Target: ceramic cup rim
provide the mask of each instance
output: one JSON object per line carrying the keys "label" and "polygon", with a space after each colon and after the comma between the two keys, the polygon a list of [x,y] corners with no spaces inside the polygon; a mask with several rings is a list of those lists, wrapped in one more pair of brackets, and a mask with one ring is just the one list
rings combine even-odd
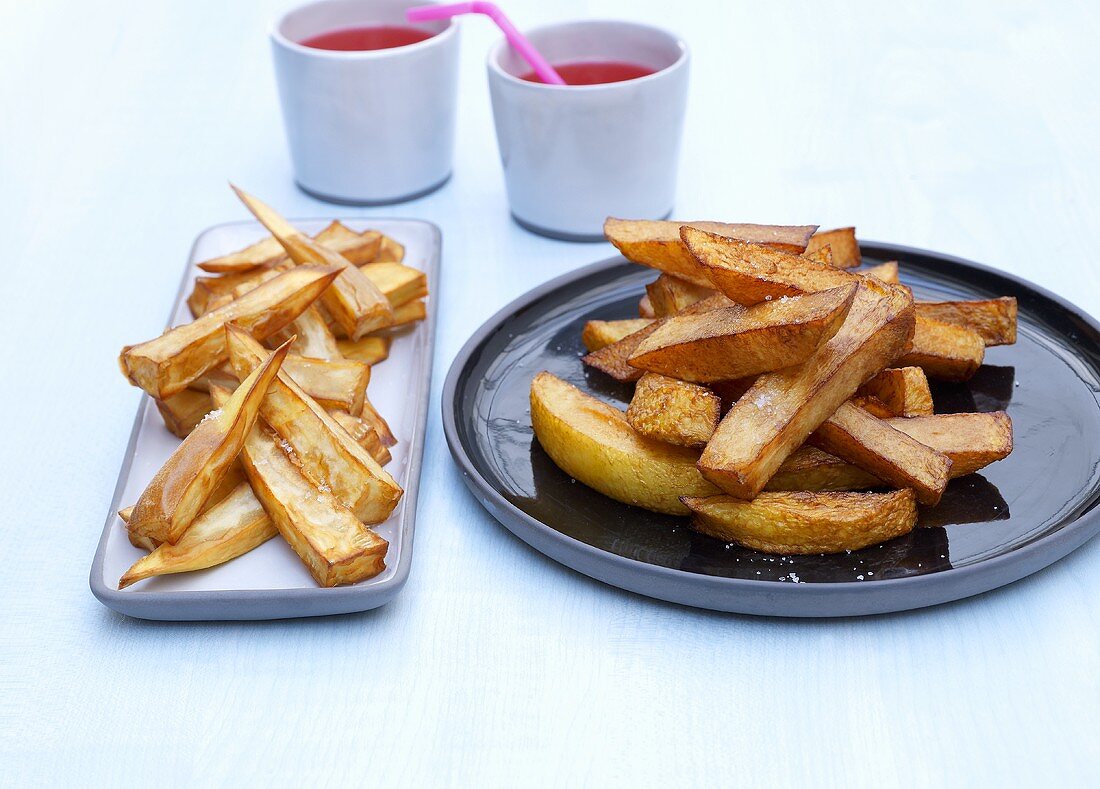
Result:
{"label": "ceramic cup rim", "polygon": [[[269,37],[278,46],[305,56],[327,60],[355,62],[378,60],[400,56],[435,46],[440,46],[456,35],[458,27],[453,18],[438,20],[445,23],[444,29],[425,40],[406,45],[375,50],[329,50],[306,46],[286,36],[281,30],[291,15],[319,6],[331,4],[339,0],[315,0],[298,5],[280,14],[270,25]],[[423,0],[423,2],[409,2],[409,8],[419,5],[437,5],[431,0]],[[368,5],[370,0],[364,0],[363,5]]]}
{"label": "ceramic cup rim", "polygon": [[528,90],[575,94],[619,90],[657,80],[685,67],[689,59],[690,50],[683,38],[668,29],[644,23],[617,19],[585,19],[548,24],[529,29],[526,33],[529,37],[566,28],[589,26],[610,26],[648,31],[667,38],[679,51],[677,58],[667,66],[645,76],[616,82],[587,85],[554,85],[524,80],[506,71],[500,63],[503,54],[511,46],[503,36],[491,49],[487,58],[487,65],[491,73],[508,82]]}

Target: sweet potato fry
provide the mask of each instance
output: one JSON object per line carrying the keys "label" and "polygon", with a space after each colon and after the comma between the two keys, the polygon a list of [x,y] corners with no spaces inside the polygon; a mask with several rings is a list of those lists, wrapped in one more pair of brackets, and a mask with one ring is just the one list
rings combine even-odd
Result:
{"label": "sweet potato fry", "polygon": [[590,320],[585,325],[581,336],[582,342],[589,352],[593,352],[618,341],[646,327],[652,323],[652,319],[639,318],[610,321],[600,320]]}
{"label": "sweet potato fry", "polygon": [[810,443],[867,471],[895,488],[913,488],[919,503],[934,506],[940,499],[950,477],[951,460],[947,455],[930,448],[852,403],[845,403],[809,437]]}
{"label": "sweet potato fry", "polygon": [[423,320],[427,318],[427,309],[424,300],[416,300],[407,302],[393,310],[393,320],[390,326],[392,328]]}
{"label": "sweet potato fry", "polygon": [[923,368],[927,375],[937,378],[960,381],[970,379],[983,363],[985,343],[978,333],[964,327],[925,318],[918,318],[912,340],[912,348],[898,362],[898,366],[915,366]]}
{"label": "sweet potato fry", "polygon": [[381,240],[379,251],[373,261],[379,263],[390,262],[399,263],[403,261],[405,254],[405,247],[392,238],[383,234]]}
{"label": "sweet potato fry", "polygon": [[280,344],[293,335],[296,339],[292,347],[293,352],[299,356],[334,361],[343,359],[336,339],[319,311],[316,307],[310,307],[291,323],[268,338],[268,345]]}
{"label": "sweet potato fry", "polygon": [[720,397],[706,387],[647,372],[639,380],[626,415],[627,421],[641,435],[681,446],[703,447],[718,425],[721,402]]}
{"label": "sweet potato fry", "polygon": [[[198,263],[198,268],[211,273],[245,273],[276,264],[287,257],[281,244],[273,236],[269,236],[237,252]],[[377,257],[381,245],[382,235],[372,230],[361,234],[351,230],[338,221],[334,221],[313,239],[339,253],[350,261],[357,264],[369,262]]]}
{"label": "sweet potato fry", "polygon": [[164,399],[185,389],[190,383],[227,360],[224,326],[231,321],[244,328],[257,338],[264,339],[296,318],[323,292],[340,272],[337,268],[318,266],[301,266],[280,275],[243,296],[193,322],[170,329],[157,338],[141,344],[123,348],[119,358],[120,368],[130,381],[158,399]]}
{"label": "sweet potato fry", "polygon": [[222,500],[198,516],[176,544],[164,543],[130,567],[120,580],[118,588],[122,589],[147,578],[169,574],[187,572],[213,567],[245,554],[277,534],[277,530],[247,482],[241,482]]}
{"label": "sweet potato fry", "polygon": [[737,306],[714,310],[695,315],[680,315],[669,318],[640,343],[628,360],[631,366],[690,382],[703,383],[742,378],[799,364],[808,358],[841,327],[855,297],[857,285],[851,284],[817,293],[762,302],[746,309]]}
{"label": "sweet potato fry", "polygon": [[428,295],[427,274],[417,269],[394,262],[383,263],[373,262],[360,267],[360,271],[364,273],[386,297],[394,310],[412,300],[422,298]]}
{"label": "sweet potato fry", "polygon": [[391,452],[382,442],[378,433],[372,425],[360,417],[352,415],[344,411],[335,410],[329,412],[335,421],[348,432],[350,436],[366,450],[377,461],[380,466],[384,466],[392,460]]}
{"label": "sweet potato fry", "polygon": [[[379,523],[387,518],[397,504],[403,491],[388,473],[312,398],[305,393],[292,377],[283,372],[272,383],[260,407],[263,420],[292,448],[302,472],[317,486],[328,490],[359,519],[367,523]],[[231,325],[227,330],[232,365],[240,376],[263,364],[269,353],[246,333]]]}
{"label": "sweet potato fry", "polygon": [[154,401],[167,429],[179,438],[186,438],[212,408],[211,402],[208,394],[190,389],[186,389],[163,400]]}
{"label": "sweet potato fry", "polygon": [[180,445],[154,477],[137,501],[127,528],[133,533],[159,541],[178,542],[235,461],[249,431],[255,422],[270,384],[275,381],[287,351],[285,344],[251,370],[223,407],[211,412]]}
{"label": "sweet potato fry", "polygon": [[765,493],[750,502],[727,496],[702,498],[684,497],[683,501],[693,512],[692,528],[701,533],[755,550],[784,555],[832,553],[857,550],[892,539],[912,531],[917,521],[916,498],[909,489],[886,493],[839,493],[787,492]]}
{"label": "sweet potato fry", "polygon": [[933,411],[933,400],[926,375],[920,367],[902,367],[883,370],[859,389],[858,394],[864,396],[873,396],[883,403],[891,412],[892,416],[909,417],[931,415]]}
{"label": "sweet potato fry", "polygon": [[914,321],[911,296],[866,278],[860,285],[843,327],[812,356],[800,365],[761,375],[747,392],[729,410],[702,454],[698,464],[705,477],[732,495],[749,500],[757,495],[784,460],[864,383],[894,359],[903,350],[911,336]]}
{"label": "sweet potato fry", "polygon": [[[338,500],[329,487],[313,483],[290,458],[276,437],[260,426],[253,426],[241,453],[241,460],[253,491],[279,532],[303,561],[318,584],[325,587],[354,583],[379,574],[385,567],[384,560],[389,544],[359,521],[355,514]],[[333,426],[346,438],[348,444],[358,447],[334,421]],[[216,404],[224,391],[216,387],[212,393]]]}
{"label": "sweet potato fry", "polygon": [[992,346],[1012,344],[1016,343],[1017,327],[1017,301],[1015,297],[1002,297],[993,299],[966,301],[916,302],[916,311],[919,318],[925,318],[966,328],[979,334],[987,347]]}
{"label": "sweet potato fry", "polygon": [[621,411],[587,394],[547,372],[537,374],[531,385],[531,416],[535,435],[543,449],[563,471],[584,484],[618,501],[658,512],[679,515],[688,515],[688,508],[680,502],[680,495],[708,496],[718,494],[718,490],[703,478],[696,467],[697,451],[644,437],[632,429]]}
{"label": "sweet potato fry", "polygon": [[711,287],[709,279],[681,241],[679,228],[686,224],[724,237],[741,239],[748,242],[764,244],[798,254],[803,252],[817,226],[776,226],[711,222],[691,222],[627,220],[608,218],[604,225],[605,236],[629,260],[661,270],[706,287]]}
{"label": "sweet potato fry", "polygon": [[827,246],[831,249],[832,266],[844,269],[856,268],[860,266],[862,262],[861,254],[854,227],[848,227],[822,231],[818,230],[809,240],[806,249],[807,254]]}
{"label": "sweet potato fry", "polygon": [[[951,414],[886,420],[890,426],[908,435],[922,444],[946,455],[952,462],[949,474],[952,479],[973,473],[996,461],[1008,456],[1012,449],[1012,424],[1005,412],[985,413]],[[885,486],[884,482],[871,474],[815,447],[803,446],[787,459],[767,484],[766,490],[808,490],[825,491],[858,490]]]}
{"label": "sweet potato fry", "polygon": [[337,342],[339,351],[346,359],[358,361],[371,365],[384,361],[388,357],[392,338],[388,336],[382,335],[380,336],[368,336],[355,341],[340,338]]}
{"label": "sweet potato fry", "polygon": [[653,282],[646,286],[647,296],[656,317],[666,317],[674,315],[692,304],[715,295],[715,291],[712,287],[699,285],[687,280],[668,274],[662,274]]}
{"label": "sweet potato fry", "polygon": [[371,374],[370,366],[358,361],[343,359],[336,361],[328,361],[307,357],[288,355],[283,365],[283,371],[292,378],[313,399],[326,409],[340,409],[356,415],[362,411]]}
{"label": "sweet potato fry", "polygon": [[393,321],[393,312],[387,299],[366,275],[339,254],[317,243],[297,230],[271,208],[257,199],[234,187],[235,192],[254,215],[281,243],[289,256],[297,264],[323,264],[337,267],[340,271],[330,287],[321,296],[322,302],[337,323],[350,339],[356,340],[371,331],[391,325]]}

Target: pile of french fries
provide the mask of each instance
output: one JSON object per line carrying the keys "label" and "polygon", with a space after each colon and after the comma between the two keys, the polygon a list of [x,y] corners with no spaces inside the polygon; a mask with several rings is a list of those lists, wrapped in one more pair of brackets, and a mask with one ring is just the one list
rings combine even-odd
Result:
{"label": "pile of french fries", "polygon": [[272,236],[235,253],[198,264],[210,276],[199,276],[187,301],[195,321],[172,328],[153,340],[123,348],[118,361],[126,378],[153,397],[168,429],[183,440],[134,504],[120,512],[132,544],[149,551],[120,578],[119,589],[155,576],[205,569],[241,556],[278,534],[291,546],[320,586],[356,583],[384,570],[388,543],[368,527],[386,521],[404,492],[384,468],[396,437],[366,396],[373,366],[387,358],[395,329],[426,318],[427,279],[422,271],[403,265],[404,248],[375,230],[358,233],[335,221],[311,239],[257,199],[238,190],[238,195]]}
{"label": "pile of french fries", "polygon": [[973,473],[1012,451],[1012,425],[1007,413],[935,414],[928,378],[965,381],[982,366],[985,347],[1016,342],[1016,299],[937,302],[915,301],[909,288],[899,282],[896,262],[863,267],[854,227],[819,232],[816,226],[762,226],[710,222],[632,221],[611,218],[604,233],[627,259],[663,272],[647,287],[636,319],[587,322],[582,335],[586,365],[636,387],[626,413],[544,371],[531,384],[531,413],[536,438],[555,463],[570,476],[618,501],[667,514],[691,516],[693,529],[729,543],[781,555],[853,551],[906,534],[918,523],[918,504],[935,507],[951,479]]}

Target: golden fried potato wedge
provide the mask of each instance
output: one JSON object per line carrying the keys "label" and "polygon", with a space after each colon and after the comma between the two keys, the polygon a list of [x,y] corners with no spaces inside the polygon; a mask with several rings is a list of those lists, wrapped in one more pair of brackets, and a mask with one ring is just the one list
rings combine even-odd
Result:
{"label": "golden fried potato wedge", "polygon": [[358,416],[354,416],[344,411],[334,410],[329,412],[335,421],[348,432],[351,437],[358,443],[383,467],[392,460],[391,452],[383,443],[375,428],[367,421]]}
{"label": "golden fried potato wedge", "polygon": [[373,365],[385,360],[388,356],[393,337],[385,335],[363,337],[359,340],[354,341],[340,338],[337,342],[340,353],[344,358],[361,362],[366,364]]}
{"label": "golden fried potato wedge", "polygon": [[916,312],[919,317],[963,327],[979,334],[987,347],[1016,343],[1017,329],[1017,301],[1015,297],[1002,297],[988,300],[924,302],[916,302]]}
{"label": "golden fried potato wedge", "polygon": [[428,286],[426,274],[420,270],[394,262],[371,262],[359,268],[386,297],[394,309],[416,299],[420,299],[428,295]]}
{"label": "golden fried potato wedge", "polygon": [[641,435],[681,446],[701,447],[706,444],[719,422],[721,398],[706,387],[647,372],[639,379],[626,415],[627,421]]}
{"label": "golden fried potato wedge", "polygon": [[383,263],[390,262],[399,263],[403,261],[405,254],[405,247],[392,238],[383,234],[381,240],[380,249],[373,262]]}
{"label": "golden fried potato wedge", "polygon": [[668,274],[662,274],[653,282],[646,286],[647,293],[651,307],[657,317],[668,317],[676,314],[685,308],[697,302],[715,295],[715,291],[712,287],[699,285],[687,280]]}
{"label": "golden fried potato wedge", "polygon": [[696,315],[678,315],[669,318],[639,344],[627,361],[631,366],[690,382],[703,383],[742,378],[795,365],[804,361],[837,332],[844,321],[855,297],[857,285],[853,284],[811,294],[762,302],[746,309],[736,306],[714,310]]}
{"label": "golden fried potato wedge", "polygon": [[363,410],[372,367],[361,362],[345,359],[337,361],[328,361],[307,357],[288,355],[283,365],[283,371],[288,375],[313,399],[326,409],[340,409],[356,415]]}
{"label": "golden fried potato wedge", "polygon": [[608,321],[604,320],[590,320],[585,325],[581,336],[582,342],[589,352],[593,352],[616,342],[646,327],[652,323],[653,319],[640,318]]}
{"label": "golden fried potato wedge", "polygon": [[[1012,450],[1012,424],[1005,412],[936,415],[910,418],[895,418],[886,420],[890,426],[951,459],[950,475],[952,479],[973,473],[996,461],[1008,456]],[[767,484],[766,490],[804,490],[827,491],[859,490],[885,486],[884,482],[871,474],[815,447],[803,446],[789,457]]]}
{"label": "golden fried potato wedge", "polygon": [[[641,343],[668,318],[662,318],[641,329],[615,342],[600,348],[582,357],[582,362],[622,382],[635,382],[641,377],[642,371],[627,362]],[[717,308],[736,307],[726,297],[718,294],[686,307],[680,314],[685,315],[700,314]]]}
{"label": "golden fried potato wedge", "polygon": [[805,252],[809,254],[825,247],[830,248],[831,265],[840,268],[847,269],[859,267],[862,262],[861,254],[854,227],[844,227],[825,231],[819,230],[809,239]]}
{"label": "golden fried potato wedge", "polygon": [[340,272],[332,284],[321,296],[322,302],[336,322],[350,339],[356,340],[370,332],[393,324],[393,312],[388,300],[361,270],[339,254],[304,235],[271,208],[254,197],[234,187],[238,196],[255,216],[283,246],[290,258],[297,264],[323,264],[338,267]]}
{"label": "golden fried potato wedge", "polygon": [[123,589],[139,581],[156,576],[200,570],[219,565],[250,551],[277,534],[277,530],[247,482],[240,482],[225,498],[198,516],[176,544],[163,543],[133,564],[121,578],[118,588]]}
{"label": "golden fried potato wedge", "polygon": [[235,392],[228,398],[224,407],[211,412],[180,445],[154,477],[137,501],[128,526],[130,532],[162,542],[178,542],[235,461],[247,434],[256,420],[269,387],[275,381],[287,352],[285,344],[249,372]]}
{"label": "golden fried potato wedge", "polygon": [[833,256],[831,247],[827,244],[811,251],[808,248],[801,256],[809,260],[827,265],[833,265]]}
{"label": "golden fried potato wedge", "polygon": [[297,318],[333,281],[340,272],[337,268],[318,266],[301,266],[280,275],[241,297],[193,322],[170,329],[156,339],[123,348],[119,358],[120,367],[128,379],[157,399],[165,399],[187,388],[190,383],[227,360],[224,326],[232,321],[260,339],[265,338]]}
{"label": "golden fried potato wedge", "polygon": [[684,502],[693,512],[692,529],[729,543],[735,543],[751,549],[783,555],[835,553],[858,550],[909,533],[917,523],[916,497],[910,489],[885,493],[818,493],[801,491],[764,493],[750,502],[729,496],[699,498],[685,497]]}
{"label": "golden fried potato wedge", "polygon": [[656,314],[648,295],[648,293],[639,300],[639,317],[642,318],[652,319],[656,317]]}
{"label": "golden fried potato wedge", "polygon": [[[366,450],[285,372],[274,379],[260,407],[261,418],[291,447],[302,471],[318,488],[326,488],[361,520],[367,523],[379,523],[388,518],[403,493],[402,489]],[[238,375],[245,375],[265,362],[268,352],[246,333],[230,326],[228,330],[231,361]]]}
{"label": "golden fried potato wedge", "polygon": [[[244,273],[275,264],[286,258],[286,253],[281,244],[271,235],[237,252],[198,263],[198,268],[211,273]],[[367,231],[361,234],[351,230],[338,221],[334,221],[314,237],[316,241],[337,252],[355,264],[366,263],[375,259],[380,251],[382,236],[375,231]]]}
{"label": "golden fried potato wedge", "polygon": [[898,362],[899,366],[920,366],[930,377],[958,381],[969,380],[983,364],[985,344],[980,334],[965,327],[918,317],[912,341],[912,347]]}
{"label": "golden fried potato wedge", "polygon": [[927,377],[922,368],[918,367],[887,368],[861,387],[857,393],[862,396],[873,396],[883,403],[893,416],[909,417],[931,415],[933,411],[933,401]]}
{"label": "golden fried potato wedge", "polygon": [[809,437],[810,443],[865,470],[893,487],[901,489],[912,488],[920,503],[933,506],[938,503],[949,480],[952,461],[948,456],[925,445],[850,402],[844,404]]}
{"label": "golden fried potato wedge", "polygon": [[730,408],[700,457],[699,468],[708,479],[732,495],[747,499],[755,497],[790,454],[866,382],[891,362],[903,350],[911,337],[914,319],[911,296],[893,288],[867,279],[861,282],[848,316],[840,330],[806,361],[797,366],[761,375],[747,392]]}
{"label": "golden fried potato wedge", "polygon": [[553,461],[567,474],[588,486],[618,501],[654,511],[685,516],[689,510],[678,500],[681,495],[709,496],[717,494],[719,490],[703,479],[696,466],[697,451],[648,438],[632,429],[621,411],[589,395],[547,372],[541,372],[532,381],[530,396],[532,422],[536,438]]}
{"label": "golden fried potato wedge", "polygon": [[[355,583],[378,574],[385,568],[384,560],[389,543],[369,529],[324,485],[315,485],[291,459],[275,436],[257,424],[250,432],[241,453],[241,460],[253,491],[279,532],[303,561],[318,584],[324,587]],[[223,390],[216,389],[212,394],[216,404]],[[333,422],[337,431],[344,431]],[[349,444],[356,446],[347,436]]]}
{"label": "golden fried potato wedge", "polygon": [[864,410],[876,417],[880,419],[887,419],[896,416],[894,412],[886,406],[884,402],[872,395],[858,395],[847,401],[855,406]]}
{"label": "golden fried potato wedge", "polygon": [[897,261],[889,261],[881,264],[866,267],[857,273],[874,278],[886,283],[895,284],[899,284],[898,265]]}
{"label": "golden fried potato wedge", "polygon": [[724,237],[741,239],[748,242],[764,244],[798,254],[803,252],[817,226],[776,226],[711,222],[694,222],[631,220],[608,218],[604,225],[605,236],[627,259],[683,278],[705,287],[711,287],[709,279],[681,241],[679,228],[686,224]]}
{"label": "golden fried potato wedge", "polygon": [[190,389],[186,389],[163,400],[154,401],[167,429],[179,438],[186,438],[212,408],[211,402],[208,394]]}

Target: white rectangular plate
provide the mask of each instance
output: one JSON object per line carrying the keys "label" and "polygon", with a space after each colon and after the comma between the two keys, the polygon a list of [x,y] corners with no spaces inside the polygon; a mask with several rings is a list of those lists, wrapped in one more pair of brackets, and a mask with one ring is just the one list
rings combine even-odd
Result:
{"label": "white rectangular plate", "polygon": [[[440,230],[430,223],[411,220],[344,218],[340,221],[356,230],[377,229],[406,246],[405,264],[425,271],[429,283],[428,318],[395,335],[388,359],[374,366],[367,396],[389,423],[398,443],[391,449],[392,461],[385,467],[406,492],[389,519],[373,529],[389,542],[385,571],[356,585],[320,589],[294,551],[278,536],[252,551],[225,564],[204,570],[149,579],[118,591],[119,577],[145,552],[131,545],[117,510],[134,503],[152,477],[180,442],[165,428],[151,398],[143,396],[111,506],[91,570],[90,583],[93,594],[108,607],[134,617],[164,620],[248,620],[312,616],[357,612],[380,606],[392,599],[407,580],[411,562],[415,514],[429,395],[441,246]],[[195,241],[169,326],[192,320],[185,301],[196,275],[205,275],[195,264],[239,249],[265,236],[265,230],[254,221],[217,225],[204,231]],[[326,220],[294,220],[295,226],[313,235],[330,222]]]}

